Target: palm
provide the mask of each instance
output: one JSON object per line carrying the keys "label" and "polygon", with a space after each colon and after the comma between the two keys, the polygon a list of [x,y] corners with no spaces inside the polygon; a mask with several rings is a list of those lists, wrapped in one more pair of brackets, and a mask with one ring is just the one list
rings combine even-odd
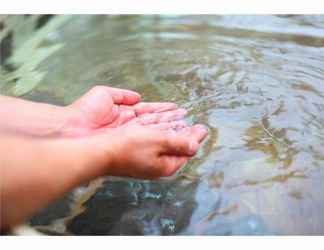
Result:
{"label": "palm", "polygon": [[[139,102],[140,97],[137,93],[130,91],[99,86],[94,88],[69,106],[71,108],[79,113],[79,122],[72,130],[72,135],[83,135],[109,130],[120,131],[115,128],[127,129],[129,124],[133,131],[134,125],[141,125],[146,127],[157,128],[161,130],[169,130],[170,133],[178,134],[180,137],[176,138],[190,138],[198,146],[206,135],[208,130],[199,125],[188,127],[183,121],[179,121],[186,114],[185,110],[177,108],[176,104],[172,103],[151,103]],[[190,157],[186,155],[179,154],[173,147],[169,152],[162,156],[164,162],[166,167],[165,172],[166,176],[173,174],[178,168],[186,163]],[[174,128],[178,128],[178,132],[174,132]]]}
{"label": "palm", "polygon": [[180,126],[181,122],[172,122],[182,118],[186,112],[182,109],[177,109],[177,106],[173,103],[151,103],[139,102],[140,96],[136,93],[131,91],[112,88],[101,86],[97,86],[92,89],[83,96],[69,106],[71,108],[79,114],[77,124],[73,125],[79,127],[78,134],[89,134],[104,129],[114,128],[129,123],[137,123],[142,125],[166,127],[173,126]]}

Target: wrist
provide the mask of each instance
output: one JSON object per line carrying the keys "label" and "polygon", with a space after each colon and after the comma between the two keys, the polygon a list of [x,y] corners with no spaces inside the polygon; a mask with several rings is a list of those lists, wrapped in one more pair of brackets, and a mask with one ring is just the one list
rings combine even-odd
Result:
{"label": "wrist", "polygon": [[[72,139],[66,138],[49,139],[44,142],[42,147],[41,160],[45,161],[51,158],[51,166],[48,167],[49,179],[53,178],[57,180],[55,186],[60,187],[65,192],[72,188],[99,176],[100,176],[100,169],[98,165],[98,160],[94,152],[93,147],[86,138],[74,138]],[[54,181],[47,183],[55,183]]]}
{"label": "wrist", "polygon": [[58,119],[54,128],[54,134],[64,137],[75,137],[83,135],[87,134],[86,133],[87,127],[87,123],[83,118],[83,116],[81,112],[69,106],[64,106],[66,107],[57,107],[57,113],[59,118]]}
{"label": "wrist", "polygon": [[117,147],[118,145],[114,139],[114,135],[110,132],[106,132],[105,134],[95,135],[90,136],[82,138],[80,138],[80,145],[81,145],[84,159],[83,160],[83,165],[85,168],[84,173],[91,178],[95,178],[106,175],[115,175],[112,173],[116,172],[115,155],[118,150]]}

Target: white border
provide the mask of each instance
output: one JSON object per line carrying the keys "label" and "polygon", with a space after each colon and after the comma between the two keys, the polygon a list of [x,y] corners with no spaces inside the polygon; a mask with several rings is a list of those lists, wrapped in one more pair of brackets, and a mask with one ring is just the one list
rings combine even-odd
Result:
{"label": "white border", "polygon": [[233,249],[265,250],[284,249],[321,249],[324,242],[324,237],[273,237],[231,237],[227,236],[223,237],[204,237],[200,236],[190,237],[127,237],[123,236],[109,237],[102,236],[82,237],[68,237],[42,236],[38,237],[24,236],[10,236],[0,238],[0,245],[2,249],[17,249],[21,250],[28,249],[54,250],[63,249],[76,249],[80,250],[85,249],[107,249],[118,250],[122,249],[159,250],[157,249],[169,250],[173,249],[178,250],[186,250],[193,249],[197,250],[214,249],[226,250]]}
{"label": "white border", "polygon": [[115,1],[103,0],[56,0],[52,1],[40,0],[0,0],[0,14],[24,14],[28,13],[41,14],[47,13],[58,14],[132,14],[270,14],[324,14],[324,0],[244,0],[119,0]]}

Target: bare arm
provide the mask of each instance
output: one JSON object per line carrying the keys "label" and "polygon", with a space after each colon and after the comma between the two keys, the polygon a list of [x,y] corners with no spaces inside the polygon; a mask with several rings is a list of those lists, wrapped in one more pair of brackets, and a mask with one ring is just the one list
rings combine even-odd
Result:
{"label": "bare arm", "polygon": [[60,135],[62,128],[66,126],[67,123],[72,115],[72,113],[67,110],[63,110],[63,107],[47,104],[33,102],[12,97],[2,96],[0,94],[0,115],[1,119],[0,126],[0,133],[20,134],[24,134],[42,136],[55,136]]}
{"label": "bare arm", "polygon": [[154,129],[141,126],[125,126],[93,136],[69,139],[65,138],[57,139],[40,139],[11,136],[1,136],[0,144],[1,212],[1,229],[3,230],[22,222],[36,211],[80,184],[102,175],[125,176],[146,179],[152,179],[172,175],[195,154],[201,141],[206,135],[208,131],[200,126],[196,126],[189,128],[184,128],[182,132],[176,133],[166,130]]}
{"label": "bare arm", "polygon": [[83,136],[95,133],[100,129],[105,128],[115,128],[128,122],[133,121],[153,123],[172,121],[181,118],[184,114],[181,109],[177,109],[177,104],[165,102],[157,103],[139,103],[140,97],[138,93],[128,90],[112,88],[105,86],[95,86],[82,96],[71,104],[66,106],[59,106],[29,101],[12,97],[0,96],[0,133],[26,135],[36,137],[74,137]]}
{"label": "bare arm", "polygon": [[[45,136],[50,137],[78,135],[88,134],[88,130],[112,123],[116,119],[120,118],[124,121],[132,117],[119,116],[121,115],[115,107],[117,105],[134,105],[140,101],[140,95],[133,91],[103,86],[95,86],[86,93],[80,98],[68,106],[59,106],[25,100],[19,98],[4,96],[0,95],[0,115],[1,119],[0,126],[0,133],[7,133],[43,137]],[[96,126],[97,121],[101,124]]]}
{"label": "bare arm", "polygon": [[0,181],[1,185],[0,189],[1,193],[1,229],[20,223],[38,209],[43,207],[51,201],[59,197],[69,190],[92,177],[90,172],[85,170],[90,169],[89,162],[91,160],[82,143],[60,140],[49,140],[26,138],[14,136],[1,136],[0,147]]}

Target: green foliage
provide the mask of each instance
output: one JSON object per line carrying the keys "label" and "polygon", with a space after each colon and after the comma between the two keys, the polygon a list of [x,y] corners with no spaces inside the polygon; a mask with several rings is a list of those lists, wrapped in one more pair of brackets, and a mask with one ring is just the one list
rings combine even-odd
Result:
{"label": "green foliage", "polygon": [[54,53],[63,47],[63,44],[51,44],[46,46],[42,46],[42,43],[46,42],[50,33],[57,30],[70,16],[55,16],[45,25],[41,28],[33,32],[35,25],[36,27],[37,15],[26,19],[22,16],[10,16],[2,19],[5,24],[5,28],[3,32],[1,32],[0,37],[4,38],[9,31],[13,31],[13,49],[12,54],[5,63],[7,63],[13,66],[14,70],[9,72],[4,69],[1,69],[1,76],[0,80],[9,86],[9,94],[19,96],[26,94],[38,85],[43,79],[46,73],[39,70],[38,67],[40,64]]}

